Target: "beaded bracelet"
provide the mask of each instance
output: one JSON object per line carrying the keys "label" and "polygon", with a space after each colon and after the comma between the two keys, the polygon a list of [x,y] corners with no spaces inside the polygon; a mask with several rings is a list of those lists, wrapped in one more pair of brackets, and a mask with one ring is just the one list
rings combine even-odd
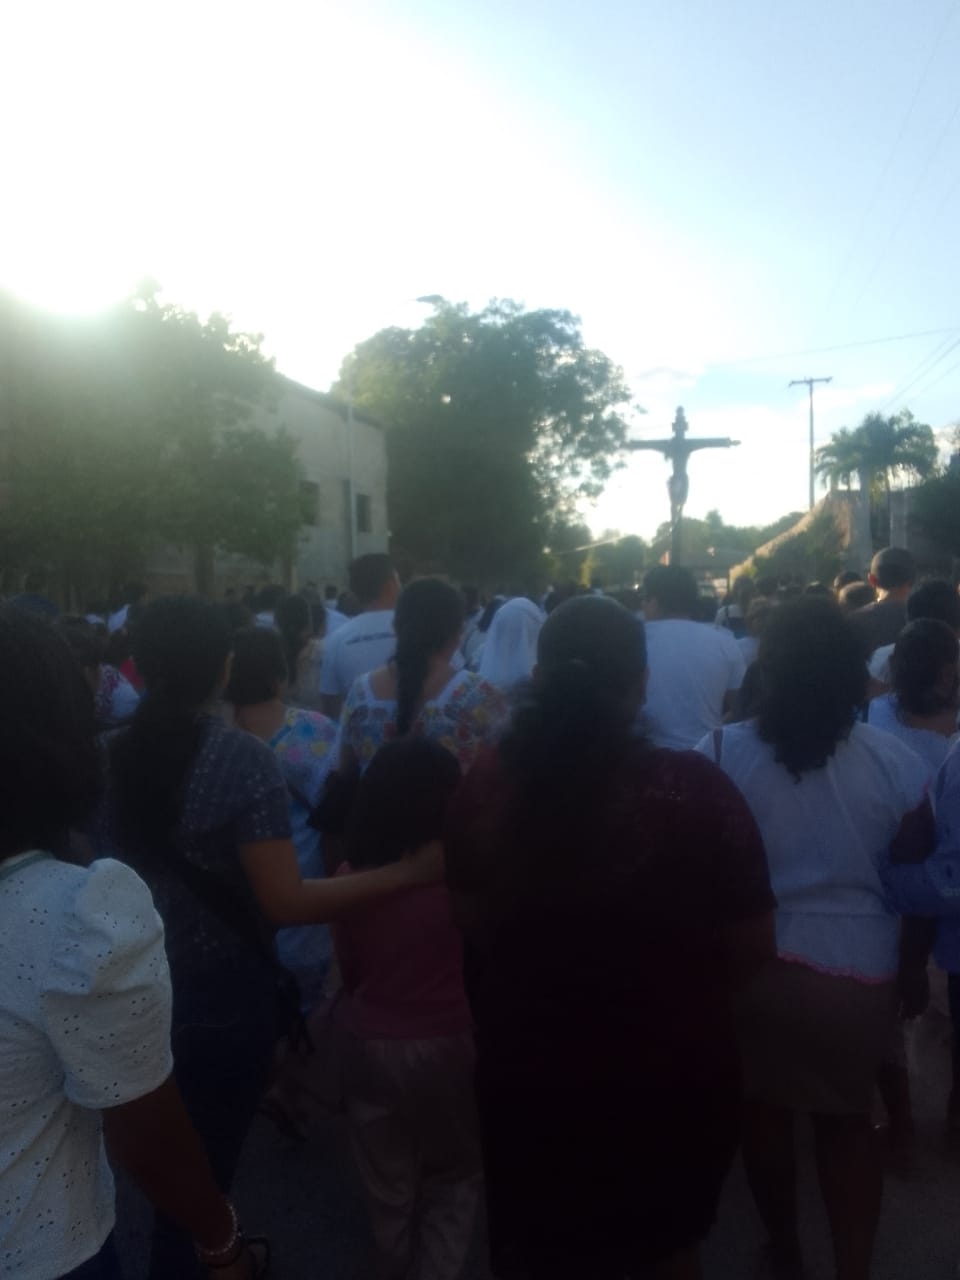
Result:
{"label": "beaded bracelet", "polygon": [[195,1243],[195,1250],[198,1260],[210,1269],[232,1265],[240,1255],[244,1242],[243,1236],[236,1210],[233,1204],[228,1201],[227,1205],[231,1218],[231,1234],[226,1244],[216,1249],[205,1249]]}

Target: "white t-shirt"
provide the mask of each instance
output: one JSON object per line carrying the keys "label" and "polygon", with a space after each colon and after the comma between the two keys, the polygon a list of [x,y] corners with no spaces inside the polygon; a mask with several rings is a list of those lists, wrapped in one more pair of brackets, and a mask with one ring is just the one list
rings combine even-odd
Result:
{"label": "white t-shirt", "polygon": [[[772,887],[778,901],[776,924],[780,957],[829,973],[875,983],[889,980],[897,975],[899,920],[887,907],[878,869],[905,817],[926,801],[932,780],[930,769],[914,752],[890,734],[859,722],[823,768],[803,774],[799,781],[774,758],[774,746],[759,739],[754,721],[723,728],[720,765],[743,794],[758,824],[767,853]],[[713,734],[698,744],[698,751],[715,760]]]}
{"label": "white t-shirt", "polygon": [[325,606],[325,638],[327,638],[347,623],[350,619],[344,614],[332,606]]}
{"label": "white t-shirt", "polygon": [[113,860],[96,861],[88,870],[64,864],[46,855],[24,855],[0,864],[0,1274],[6,1280],[46,1280],[72,1271],[98,1252],[114,1225],[114,1186],[101,1135],[101,1109],[129,1102],[158,1088],[173,1071],[170,1043],[171,994],[162,927],[146,885],[129,868]]}
{"label": "white t-shirt", "polygon": [[897,700],[894,693],[871,699],[868,710],[868,724],[892,734],[917,753],[926,763],[935,777],[952,747],[958,739],[958,734],[947,737],[927,729],[910,727],[901,720],[898,713]]}
{"label": "white t-shirt", "polygon": [[677,749],[693,749],[704,735],[722,724],[725,694],[740,689],[747,665],[738,642],[728,630],[681,619],[663,619],[646,622],[649,682],[643,720],[644,730],[656,746]]}
{"label": "white t-shirt", "polygon": [[892,675],[890,669],[890,662],[895,646],[894,644],[881,646],[874,651],[869,661],[869,673],[871,678],[889,686],[892,682]]}
{"label": "white t-shirt", "polygon": [[126,626],[130,605],[124,605],[120,609],[109,615],[107,623],[109,633],[113,634]]}
{"label": "white t-shirt", "polygon": [[396,638],[393,626],[394,613],[391,609],[363,613],[348,621],[325,640],[319,686],[320,693],[329,696],[346,697],[356,679],[386,664],[396,651]]}
{"label": "white t-shirt", "polygon": [[743,656],[746,666],[749,667],[757,658],[759,650],[759,638],[753,635],[749,634],[740,638],[737,642]]}

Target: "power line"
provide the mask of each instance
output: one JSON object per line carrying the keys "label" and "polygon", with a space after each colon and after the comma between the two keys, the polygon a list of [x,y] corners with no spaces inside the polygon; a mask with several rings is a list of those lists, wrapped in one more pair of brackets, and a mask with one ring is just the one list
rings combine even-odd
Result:
{"label": "power line", "polygon": [[918,180],[913,184],[899,217],[883,245],[850,309],[854,312],[872,283],[883,260],[900,231],[914,200],[919,193],[940,150],[960,112],[960,97],[928,156]]}
{"label": "power line", "polygon": [[944,18],[937,31],[931,48],[901,124],[869,197],[863,207],[863,213],[845,254],[824,308],[829,312],[840,285],[847,274],[861,240],[871,214],[884,185],[896,154],[904,139],[908,125],[912,117],[946,31],[956,12],[955,0],[950,0]]}
{"label": "power line", "polygon": [[943,373],[932,382],[923,387],[916,393],[918,396],[928,394],[933,388],[960,368],[960,360],[952,365]]}
{"label": "power line", "polygon": [[803,356],[823,354],[927,337],[960,332],[960,325],[947,327],[930,329],[902,334],[813,348],[761,355],[720,362],[707,362],[708,366],[714,369],[736,367],[740,365],[784,359],[798,358]]}
{"label": "power line", "polygon": [[907,376],[906,382],[900,386],[882,407],[880,413],[884,412],[893,404],[904,397],[913,387],[930,373],[960,345],[960,339],[953,340],[949,338],[944,342],[938,344]]}

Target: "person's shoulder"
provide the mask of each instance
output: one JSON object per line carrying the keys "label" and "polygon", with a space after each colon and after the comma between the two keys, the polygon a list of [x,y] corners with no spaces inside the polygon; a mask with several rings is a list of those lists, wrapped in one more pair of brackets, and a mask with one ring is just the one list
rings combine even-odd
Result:
{"label": "person's shoulder", "polygon": [[708,643],[720,648],[729,653],[740,654],[740,645],[737,637],[729,627],[712,625],[708,623],[695,623],[710,639]]}
{"label": "person's shoulder", "polygon": [[288,713],[288,720],[299,739],[312,745],[315,750],[317,746],[329,747],[336,741],[339,731],[337,723],[327,716],[317,711],[292,707]]}
{"label": "person's shoulder", "polygon": [[85,867],[65,863],[51,857],[20,873],[23,885],[35,903],[42,901],[47,918],[57,931],[104,933],[120,937],[156,932],[156,915],[150,889],[131,867],[113,858],[97,859]]}
{"label": "person's shoulder", "polygon": [[[713,735],[709,734],[694,750],[676,750],[665,748],[652,748],[640,742],[633,746],[625,762],[633,777],[675,798],[693,814],[719,794],[724,794],[733,786],[722,767],[718,767],[714,750]],[[728,745],[725,728],[722,760],[725,765]]]}
{"label": "person's shoulder", "polygon": [[239,775],[266,774],[272,777],[277,775],[277,766],[274,753],[268,744],[252,734],[227,724],[218,716],[207,717],[201,749],[201,765],[214,762],[221,768]]}
{"label": "person's shoulder", "polygon": [[322,650],[322,660],[325,662],[338,652],[344,641],[344,633],[350,634],[349,629],[356,620],[345,618],[332,630],[328,631],[324,640]]}
{"label": "person's shoulder", "polygon": [[451,693],[458,698],[472,705],[478,703],[502,700],[502,695],[491,683],[476,672],[463,668],[452,678],[449,688]]}
{"label": "person's shoulder", "polygon": [[866,751],[878,761],[888,776],[911,793],[919,787],[932,782],[929,766],[914,749],[899,737],[878,726],[857,721],[853,728],[847,743],[853,747]]}

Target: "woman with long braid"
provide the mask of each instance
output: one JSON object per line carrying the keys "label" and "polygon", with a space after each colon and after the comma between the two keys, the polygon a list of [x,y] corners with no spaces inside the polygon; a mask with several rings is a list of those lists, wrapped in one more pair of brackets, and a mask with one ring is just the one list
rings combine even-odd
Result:
{"label": "woman with long braid", "polygon": [[396,651],[390,663],[355,681],[344,706],[341,739],[341,770],[347,774],[358,767],[363,773],[384,741],[420,735],[437,741],[454,755],[465,772],[505,719],[505,705],[500,695],[474,673],[458,670],[454,663],[464,622],[462,597],[452,586],[438,579],[425,578],[411,583],[399,597],[394,622],[397,640]]}

